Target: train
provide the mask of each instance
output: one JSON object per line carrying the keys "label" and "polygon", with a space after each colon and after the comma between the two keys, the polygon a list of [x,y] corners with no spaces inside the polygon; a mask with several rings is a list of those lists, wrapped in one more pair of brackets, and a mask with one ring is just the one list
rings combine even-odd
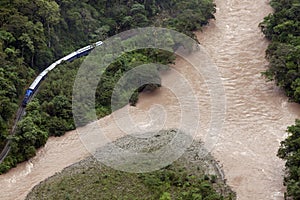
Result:
{"label": "train", "polygon": [[25,107],[26,107],[31,98],[35,92],[38,88],[40,84],[51,70],[53,70],[56,66],[60,64],[61,62],[66,61],[70,62],[77,58],[84,56],[90,53],[91,50],[98,46],[100,46],[104,43],[102,41],[98,41],[98,42],[92,44],[79,49],[73,52],[58,60],[53,63],[39,74],[26,91],[22,102],[22,106]]}

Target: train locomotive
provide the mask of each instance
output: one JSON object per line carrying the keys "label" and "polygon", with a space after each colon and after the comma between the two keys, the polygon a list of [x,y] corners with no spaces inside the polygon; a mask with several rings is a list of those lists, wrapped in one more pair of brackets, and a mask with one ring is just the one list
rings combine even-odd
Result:
{"label": "train locomotive", "polygon": [[70,62],[77,58],[84,56],[90,53],[91,50],[98,46],[102,45],[104,43],[101,41],[99,41],[95,43],[84,47],[77,50],[58,60],[53,63],[38,75],[36,78],[26,91],[25,94],[24,98],[22,102],[22,106],[25,107],[27,105],[38,88],[40,84],[50,71],[54,69],[55,67],[61,63],[61,62],[66,61]]}

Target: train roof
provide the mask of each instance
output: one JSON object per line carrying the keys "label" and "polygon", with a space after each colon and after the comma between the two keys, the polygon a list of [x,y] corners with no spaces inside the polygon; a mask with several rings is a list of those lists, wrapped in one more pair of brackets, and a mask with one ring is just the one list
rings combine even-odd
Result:
{"label": "train roof", "polygon": [[72,58],[78,54],[88,51],[92,49],[96,46],[99,46],[103,44],[103,42],[101,41],[97,41],[97,42],[91,45],[86,46],[77,50],[78,51],[73,52],[62,58],[53,63],[37,76],[36,78],[30,86],[29,89],[34,90],[36,89],[40,82],[43,78],[43,77],[47,75],[47,73],[53,69],[59,64],[63,61],[67,61]]}
{"label": "train roof", "polygon": [[76,52],[77,54],[88,51],[94,48],[92,45],[89,45],[87,46],[77,50]]}
{"label": "train roof", "polygon": [[55,63],[52,63],[48,68],[44,69],[50,71],[53,69],[54,69],[57,65],[56,61]]}
{"label": "train roof", "polygon": [[64,57],[57,61],[60,62],[57,64],[59,64],[63,61],[67,61],[71,58],[77,55],[77,53],[75,52],[73,52]]}
{"label": "train roof", "polygon": [[33,83],[30,85],[29,89],[35,90],[39,84],[42,79],[43,79],[44,75],[42,75],[43,71],[41,74],[37,76]]}
{"label": "train roof", "polygon": [[101,41],[99,41],[95,43],[97,47],[98,46],[99,46],[103,44],[103,42]]}

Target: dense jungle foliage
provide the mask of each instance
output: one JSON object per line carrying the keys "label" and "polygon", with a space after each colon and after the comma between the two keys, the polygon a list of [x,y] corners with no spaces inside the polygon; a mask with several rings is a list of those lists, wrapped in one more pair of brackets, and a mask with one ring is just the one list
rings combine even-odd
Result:
{"label": "dense jungle foliage", "polygon": [[285,177],[284,182],[287,187],[287,192],[286,196],[288,197],[292,197],[294,199],[300,199],[300,120],[296,120],[296,124],[289,127],[288,127],[287,131],[289,135],[285,141],[281,142],[281,146],[278,152],[278,156],[283,159],[286,160],[286,168],[287,172]]}
{"label": "dense jungle foliage", "polygon": [[[266,55],[270,62],[269,69],[263,74],[270,80],[275,80],[278,86],[282,87],[289,98],[293,101],[300,103],[300,4],[299,0],[272,0],[271,5],[274,9],[274,13],[266,17],[260,25],[264,34],[272,41],[266,52]],[[293,199],[300,199],[300,121],[297,119],[295,125],[288,127],[287,131],[289,135],[285,141],[281,142],[281,146],[278,152],[278,156],[286,161],[286,175],[284,181],[284,183],[287,187],[286,199],[292,198]]]}
{"label": "dense jungle foliage", "polygon": [[[34,101],[27,106],[26,115],[18,125],[15,136],[10,136],[9,131],[14,120],[14,116],[26,89],[35,76],[55,60],[81,47],[99,40],[103,40],[122,31],[138,27],[153,26],[161,26],[177,30],[194,37],[192,31],[200,29],[203,25],[207,24],[209,19],[214,17],[215,7],[211,0],[135,0],[131,1],[77,0],[1,0],[0,5],[0,76],[1,80],[0,113],[0,144],[1,150],[9,137],[12,142],[12,151],[0,165],[0,174],[6,171],[20,162],[26,160],[35,155],[36,149],[44,145],[50,135],[60,136],[66,131],[74,128],[71,109],[71,95],[74,77],[82,59],[59,66],[51,73]],[[128,53],[114,63],[111,71],[106,72],[97,92],[97,113],[99,117],[110,113],[110,96],[114,85],[122,74],[138,64],[152,62],[166,64],[174,61],[173,53],[151,50],[141,50],[136,52]],[[159,79],[158,69],[150,70],[149,75]],[[131,105],[137,102],[137,91],[131,98]]]}
{"label": "dense jungle foliage", "polygon": [[271,14],[265,18],[263,22],[260,25],[264,34],[271,42],[267,50],[266,55],[270,63],[269,69],[264,73],[266,77],[270,80],[275,80],[278,86],[284,89],[288,97],[293,101],[300,103],[300,33],[300,2],[297,0],[272,0],[271,4],[274,9],[274,14]]}

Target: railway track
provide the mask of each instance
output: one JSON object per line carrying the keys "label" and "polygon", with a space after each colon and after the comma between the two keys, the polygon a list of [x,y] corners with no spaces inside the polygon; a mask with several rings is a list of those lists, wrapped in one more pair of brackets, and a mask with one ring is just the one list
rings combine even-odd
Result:
{"label": "railway track", "polygon": [[[22,119],[22,115],[23,117],[25,113],[25,108],[21,106],[20,106],[17,111],[16,117],[14,123],[14,124],[11,130],[10,135],[14,135],[18,122]],[[11,148],[10,146],[11,140],[9,139],[6,144],[4,148],[3,148],[1,153],[0,154],[0,163],[2,163],[2,162],[8,154]]]}
{"label": "railway track", "polygon": [[[34,97],[38,92],[40,84],[49,72],[62,62],[64,61],[68,61],[70,62],[78,58],[89,54],[91,50],[92,50],[96,47],[102,45],[102,41],[99,41],[95,43],[84,47],[77,50],[58,60],[54,62],[48,67],[39,74],[30,86],[27,91],[30,91],[30,93],[26,93],[23,101],[21,106],[18,109],[14,123],[14,124],[11,130],[10,135],[14,135],[18,122],[20,121],[25,114],[25,107]],[[10,145],[11,141],[9,138],[5,146],[0,154],[0,162],[1,164],[11,150],[11,149]]]}
{"label": "railway track", "polygon": [[[21,106],[20,108],[19,106],[17,113],[16,118],[14,122],[14,124],[11,130],[11,133],[9,134],[13,135],[17,126],[17,124],[21,119],[24,113],[25,109]],[[11,148],[10,149],[10,144],[11,140],[8,140],[5,146],[0,154],[0,164],[8,154]]]}

